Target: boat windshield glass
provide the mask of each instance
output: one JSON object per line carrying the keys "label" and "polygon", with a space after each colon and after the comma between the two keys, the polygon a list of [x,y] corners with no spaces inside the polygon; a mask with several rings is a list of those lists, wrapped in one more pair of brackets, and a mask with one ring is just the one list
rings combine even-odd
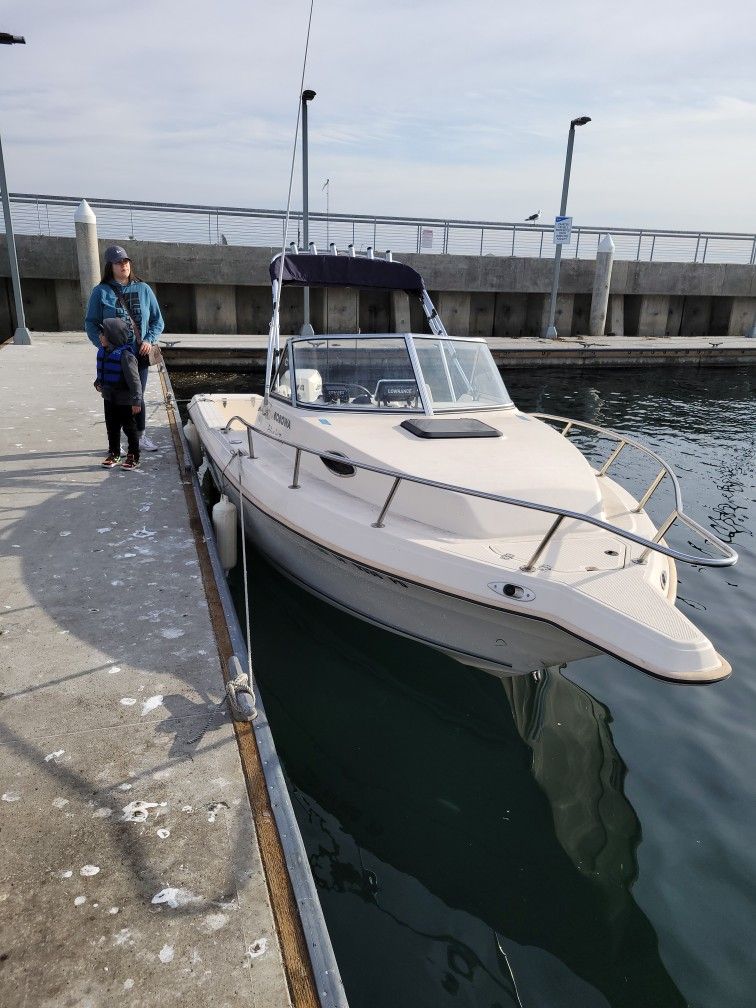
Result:
{"label": "boat windshield glass", "polygon": [[301,405],[345,409],[417,412],[422,409],[417,381],[404,337],[316,336],[310,339],[291,339],[288,345],[291,349],[296,383],[297,403]]}
{"label": "boat windshield glass", "polygon": [[422,378],[430,395],[434,411],[438,411],[510,406],[512,402],[486,343],[481,342],[413,336],[422,374]]}

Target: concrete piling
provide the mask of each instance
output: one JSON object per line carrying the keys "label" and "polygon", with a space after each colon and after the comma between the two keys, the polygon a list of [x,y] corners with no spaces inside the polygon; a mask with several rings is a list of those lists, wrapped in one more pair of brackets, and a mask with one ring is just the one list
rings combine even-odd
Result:
{"label": "concrete piling", "polygon": [[100,282],[100,272],[96,217],[87,201],[83,199],[75,211],[74,217],[82,308],[86,309],[92,288]]}
{"label": "concrete piling", "polygon": [[594,338],[602,337],[605,332],[615,246],[610,234],[606,234],[601,240],[598,247],[589,321],[589,335]]}

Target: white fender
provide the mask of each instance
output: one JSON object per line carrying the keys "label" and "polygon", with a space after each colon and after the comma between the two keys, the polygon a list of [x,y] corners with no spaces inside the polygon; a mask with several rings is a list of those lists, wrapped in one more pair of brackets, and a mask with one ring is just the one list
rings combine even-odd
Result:
{"label": "white fender", "polygon": [[226,573],[237,564],[237,507],[223,494],[212,510],[212,519],[221,565]]}

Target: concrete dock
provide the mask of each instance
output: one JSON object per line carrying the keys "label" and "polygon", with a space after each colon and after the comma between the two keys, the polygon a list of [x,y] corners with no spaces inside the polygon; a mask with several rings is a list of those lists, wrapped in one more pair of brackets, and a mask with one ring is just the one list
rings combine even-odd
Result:
{"label": "concrete dock", "polygon": [[285,883],[272,872],[261,823],[271,819],[254,767],[249,726],[233,726],[223,700],[222,653],[196,531],[187,504],[158,373],[153,369],[147,391],[147,429],[161,451],[143,455],[140,471],[101,468],[107,448],[101,400],[93,388],[94,350],[81,334],[35,336],[32,347],[0,347],[0,647],[2,734],[0,757],[0,1004],[5,1008],[107,1008],[111,1006],[278,1006],[317,1004],[294,913],[286,905]]}
{"label": "concrete dock", "polygon": [[[714,338],[702,337],[698,338],[606,337],[599,339],[584,337],[568,337],[552,340],[531,337],[497,338],[491,337],[486,340],[496,362],[502,369],[551,366],[640,367],[646,366],[679,365],[731,366],[756,363],[756,339]],[[172,367],[217,370],[243,368],[264,370],[268,337],[263,335],[166,334],[161,343],[166,361]]]}

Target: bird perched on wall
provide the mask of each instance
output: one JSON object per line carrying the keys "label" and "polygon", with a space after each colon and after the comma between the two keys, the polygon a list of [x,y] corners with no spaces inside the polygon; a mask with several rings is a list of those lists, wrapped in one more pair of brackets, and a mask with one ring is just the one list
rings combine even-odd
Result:
{"label": "bird perched on wall", "polygon": [[538,210],[538,211],[525,218],[525,222],[535,223],[540,216],[542,210]]}

